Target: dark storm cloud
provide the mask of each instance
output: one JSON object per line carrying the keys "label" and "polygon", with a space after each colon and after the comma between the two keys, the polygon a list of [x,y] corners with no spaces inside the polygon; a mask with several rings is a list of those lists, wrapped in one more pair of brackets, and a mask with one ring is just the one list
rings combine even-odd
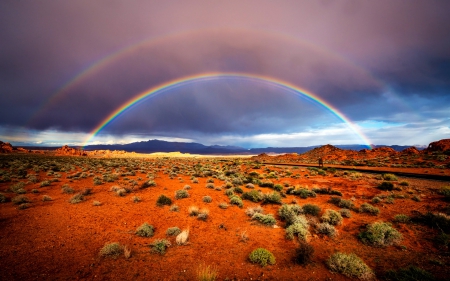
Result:
{"label": "dark storm cloud", "polygon": [[[450,87],[450,21],[448,15],[450,3],[445,1],[251,1],[136,1],[131,3],[123,1],[1,1],[0,6],[0,118],[2,126],[22,126],[39,130],[54,128],[64,131],[88,132],[123,103],[144,90],[172,79],[211,71],[256,73],[282,79],[309,90],[330,103],[354,121],[374,120],[404,122],[403,117],[419,110],[423,118],[442,117],[427,111],[446,112]],[[105,129],[111,133],[156,132],[169,135],[177,132],[257,134],[271,132],[285,133],[330,122],[334,118],[310,103],[270,88],[228,81],[228,86],[224,83],[175,90],[145,102],[131,110]],[[52,104],[45,104],[61,87],[95,62],[126,47],[149,38],[157,38],[175,33],[164,40],[150,42],[109,62],[72,86]]]}

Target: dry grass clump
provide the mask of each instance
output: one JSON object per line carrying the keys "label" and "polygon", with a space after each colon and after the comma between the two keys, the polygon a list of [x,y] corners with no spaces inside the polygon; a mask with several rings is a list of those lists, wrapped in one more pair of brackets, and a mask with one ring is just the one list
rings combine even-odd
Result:
{"label": "dry grass clump", "polygon": [[156,205],[157,203],[157,206],[161,207],[165,205],[171,206],[170,205],[172,204],[172,200],[168,197],[164,195],[160,195],[157,200]]}
{"label": "dry grass clump", "polygon": [[398,244],[402,239],[402,234],[399,232],[388,223],[382,222],[375,222],[367,226],[366,231],[360,233],[358,236],[364,243],[369,244],[375,246],[381,247]]}
{"label": "dry grass clump", "polygon": [[243,207],[243,203],[241,198],[240,197],[236,195],[232,195],[230,198],[230,204],[239,206],[241,208]]}
{"label": "dry grass clump", "polygon": [[76,204],[82,202],[84,200],[84,196],[80,193],[78,193],[76,194],[69,199],[69,203],[74,204]]}
{"label": "dry grass clump", "polygon": [[202,199],[203,202],[207,203],[211,203],[212,202],[212,198],[209,196],[204,196]]}
{"label": "dry grass clump", "polygon": [[199,213],[199,208],[196,206],[189,206],[188,209],[188,214],[191,216],[197,216]]}
{"label": "dry grass clump", "polygon": [[74,193],[74,189],[69,186],[68,184],[63,184],[61,190],[62,188],[62,193],[68,194],[72,194]]}
{"label": "dry grass clump", "polygon": [[155,187],[157,185],[155,181],[153,180],[148,180],[141,184],[140,189],[144,189],[150,187]]}
{"label": "dry grass clump", "polygon": [[245,212],[247,216],[254,217],[252,216],[256,213],[260,213],[262,214],[264,213],[264,209],[259,205],[258,206],[254,206],[248,207],[247,208]]}
{"label": "dry grass clump", "polygon": [[252,263],[256,263],[264,267],[269,264],[272,265],[276,263],[276,260],[273,254],[269,251],[263,248],[258,248],[254,250],[249,254],[249,259]]}
{"label": "dry grass clump", "polygon": [[20,195],[13,197],[11,200],[13,204],[18,205],[25,203],[29,203],[31,202],[29,198],[24,195]]}
{"label": "dry grass clump", "polygon": [[175,205],[170,206],[169,210],[173,212],[178,212],[179,210],[179,206],[174,204]]}
{"label": "dry grass clump", "polygon": [[217,268],[205,265],[206,264],[202,264],[198,267],[197,272],[197,279],[200,281],[212,281],[216,280],[217,276],[218,276],[217,272]]}
{"label": "dry grass clump", "polygon": [[198,214],[197,217],[200,220],[206,221],[209,215],[209,210],[207,209],[201,209]]}
{"label": "dry grass clump", "polygon": [[357,278],[363,280],[371,280],[375,278],[375,276],[373,272],[359,257],[352,253],[348,254],[337,252],[328,259],[326,263],[328,267],[331,271],[340,273],[348,277],[353,278]]}
{"label": "dry grass clump", "polygon": [[304,215],[298,215],[300,216],[296,216],[290,221],[292,222],[286,229],[286,238],[290,240],[294,239],[295,235],[297,236],[300,241],[306,241],[310,239],[309,225],[308,221]]}
{"label": "dry grass clump", "polygon": [[111,243],[106,243],[100,251],[100,256],[116,258],[123,253],[123,248],[118,242],[115,242]]}
{"label": "dry grass clump", "polygon": [[331,209],[327,209],[321,218],[322,222],[328,223],[331,225],[338,225],[342,224],[343,219],[340,213]]}
{"label": "dry grass clump", "polygon": [[189,229],[185,229],[187,230],[183,230],[180,234],[177,235],[176,240],[177,245],[186,245],[189,237]]}
{"label": "dry grass clump", "polygon": [[374,215],[378,215],[379,213],[379,209],[367,203],[363,203],[360,208],[360,212],[364,213],[368,213]]}
{"label": "dry grass clump", "polygon": [[321,210],[319,206],[312,204],[306,204],[302,206],[303,212],[305,214],[314,215],[312,216],[317,216],[320,212]]}
{"label": "dry grass clump", "polygon": [[219,204],[219,208],[223,209],[227,209],[229,206],[226,202],[222,202],[220,203]]}
{"label": "dry grass clump", "polygon": [[261,223],[262,224],[269,226],[272,226],[276,224],[276,220],[273,216],[272,214],[267,214],[265,215],[260,213],[256,213],[252,216],[252,220],[255,220]]}
{"label": "dry grass clump", "polygon": [[324,234],[330,237],[334,237],[337,235],[337,231],[334,226],[326,222],[322,222],[324,223],[320,223],[316,225],[318,233],[323,234]]}
{"label": "dry grass clump", "polygon": [[181,190],[177,190],[175,193],[175,198],[178,199],[188,198],[189,197],[189,193],[185,190],[183,189]]}
{"label": "dry grass clump", "polygon": [[143,237],[152,237],[154,234],[154,227],[146,222],[144,223],[136,229],[136,235]]}
{"label": "dry grass clump", "polygon": [[176,227],[169,227],[166,232],[166,235],[169,236],[176,236],[181,233],[181,232],[180,228]]}
{"label": "dry grass clump", "polygon": [[52,201],[52,198],[50,196],[46,195],[45,195],[42,197],[42,201],[45,201],[43,202],[48,201]]}
{"label": "dry grass clump", "polygon": [[153,253],[157,253],[161,255],[165,254],[166,249],[171,246],[171,244],[168,240],[164,239],[156,239],[155,241],[150,244],[151,250]]}

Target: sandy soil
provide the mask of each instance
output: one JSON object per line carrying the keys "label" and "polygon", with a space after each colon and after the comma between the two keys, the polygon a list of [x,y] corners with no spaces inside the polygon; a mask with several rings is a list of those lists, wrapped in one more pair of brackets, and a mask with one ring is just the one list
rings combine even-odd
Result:
{"label": "sandy soil", "polygon": [[[420,224],[392,224],[404,236],[401,245],[377,248],[362,243],[356,236],[367,224],[377,221],[391,222],[396,214],[413,215],[414,211],[443,212],[448,209],[448,204],[436,191],[444,186],[449,186],[448,182],[398,177],[397,183],[407,181],[410,185],[393,193],[405,195],[404,199],[396,198],[393,204],[382,202],[374,204],[370,200],[377,195],[390,195],[389,191],[381,191],[375,187],[382,181],[375,175],[360,173],[313,175],[307,168],[276,167],[262,164],[258,169],[247,159],[239,160],[240,164],[233,166],[233,160],[206,159],[138,159],[128,160],[140,162],[133,175],[120,176],[115,182],[105,182],[100,185],[93,185],[93,175],[100,176],[108,172],[107,165],[86,170],[86,165],[74,166],[71,171],[57,172],[62,176],[46,187],[40,187],[40,182],[56,177],[47,174],[51,167],[34,172],[31,166],[27,167],[28,174],[37,174],[39,182],[26,184],[24,188],[31,203],[28,209],[21,210],[9,200],[17,195],[7,190],[18,181],[27,182],[27,179],[13,178],[11,182],[0,183],[0,191],[7,197],[8,202],[0,204],[0,259],[2,263],[1,280],[69,279],[110,280],[196,280],[198,267],[202,263],[216,267],[221,280],[348,280],[346,276],[328,271],[325,262],[336,251],[355,253],[380,276],[387,270],[412,265],[418,266],[432,273],[435,277],[443,279],[450,274],[448,249],[436,246],[432,239],[439,231]],[[271,172],[283,175],[269,180],[277,183],[305,187],[330,187],[341,192],[344,199],[352,199],[356,206],[369,202],[380,209],[378,216],[352,211],[352,218],[344,218],[343,224],[336,227],[339,235],[333,239],[319,234],[310,226],[312,237],[310,241],[315,250],[313,262],[305,266],[295,264],[292,259],[299,240],[286,240],[284,225],[277,214],[280,204],[263,204],[264,212],[274,214],[278,228],[264,226],[253,221],[245,214],[246,207],[258,205],[245,199],[243,208],[231,205],[226,209],[219,208],[219,202],[231,202],[224,192],[206,188],[207,180],[212,177],[198,177],[198,183],[192,183],[189,171],[198,163],[220,173],[225,164],[243,174],[254,171],[266,176]],[[339,210],[340,208],[328,202],[331,196],[319,194],[314,198],[303,199],[294,195],[288,195],[281,200],[285,203],[297,202],[300,206],[309,203],[320,205],[322,210],[320,215],[327,209]],[[118,242],[129,247],[133,252],[128,260],[123,256],[116,258],[102,257],[98,254],[104,243]],[[248,257],[250,252],[259,247],[266,248],[276,256],[276,264],[264,267],[250,263]],[[174,237],[166,237],[166,229],[175,226],[190,230],[189,245],[177,247]],[[62,184],[67,184],[77,192],[92,187],[92,194],[85,197],[83,202],[76,204],[68,203],[73,194],[64,194],[61,190]],[[163,256],[150,252],[149,244],[159,238],[169,239],[172,245]],[[193,205],[210,210],[209,217],[205,222],[188,215],[188,207]],[[134,234],[136,228],[145,222],[155,226],[155,235],[149,238],[140,237]],[[138,184],[131,192],[122,198],[110,190],[112,186],[130,186],[129,180],[135,180]],[[157,207],[156,200],[162,194],[170,197],[179,208],[179,212],[170,211],[169,206]],[[13,166],[22,161],[20,157],[14,161],[9,157],[0,159],[4,171],[14,171]],[[190,185],[189,198],[175,200],[174,192],[183,188],[186,184]],[[147,173],[153,173],[156,186],[138,190],[139,185],[148,180]],[[94,173],[86,178],[68,179],[68,175],[84,171]],[[255,185],[255,189],[267,193],[274,190]],[[221,187],[225,182],[214,177],[214,186]],[[206,203],[201,200],[206,194],[212,197],[212,203]],[[239,237],[245,231],[249,241],[242,242]],[[131,171],[121,167],[114,167],[112,171]],[[44,195],[50,196],[52,201],[41,201]],[[298,178],[288,177],[286,173],[299,174]],[[140,197],[141,201],[136,203],[132,199],[134,195]],[[176,165],[180,170],[170,178]],[[94,206],[93,201],[101,201],[101,206]],[[111,159],[95,159],[102,163]],[[412,200],[414,196],[421,198],[419,202]],[[311,222],[320,220],[312,216]],[[40,164],[38,156],[34,165]],[[31,193],[36,188],[40,193]],[[50,160],[55,162],[67,160]],[[242,189],[248,191],[243,184]]]}

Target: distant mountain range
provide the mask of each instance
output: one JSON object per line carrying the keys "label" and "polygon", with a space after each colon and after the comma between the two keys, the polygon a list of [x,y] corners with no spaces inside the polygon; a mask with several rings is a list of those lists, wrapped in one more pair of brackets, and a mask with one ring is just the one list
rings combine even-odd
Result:
{"label": "distant mountain range", "polygon": [[[224,146],[216,145],[208,146],[198,143],[176,142],[172,142],[157,140],[148,140],[150,141],[135,142],[127,144],[97,145],[90,145],[85,147],[84,150],[88,151],[99,150],[123,150],[129,152],[143,153],[166,152],[176,152],[208,155],[247,154],[253,155],[262,153],[271,154],[296,153],[301,154],[320,146],[322,145],[303,147],[272,147],[247,149],[239,146]],[[357,145],[334,145],[337,147],[342,149],[359,151],[359,150],[367,148],[365,145]],[[395,145],[391,146],[381,145],[377,145],[373,147],[389,147],[397,151],[400,151],[411,146],[405,146]],[[30,149],[57,149],[52,147],[24,147]],[[420,150],[426,148],[425,146],[421,147],[416,147]]]}

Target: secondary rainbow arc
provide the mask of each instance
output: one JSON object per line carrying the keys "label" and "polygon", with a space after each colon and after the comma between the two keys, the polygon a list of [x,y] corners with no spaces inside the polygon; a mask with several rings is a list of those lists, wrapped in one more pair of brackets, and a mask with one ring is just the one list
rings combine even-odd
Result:
{"label": "secondary rainbow arc", "polygon": [[268,76],[244,73],[204,73],[200,74],[194,75],[179,78],[162,83],[136,95],[112,112],[92,130],[82,145],[84,147],[88,145],[97,134],[111,122],[127,110],[149,96],[165,92],[172,89],[197,82],[223,78],[230,78],[245,79],[264,83],[268,83],[306,97],[316,102],[329,111],[346,124],[364,143],[368,148],[372,148],[371,143],[368,139],[351,120],[336,108],[321,98],[309,91],[286,81]]}

